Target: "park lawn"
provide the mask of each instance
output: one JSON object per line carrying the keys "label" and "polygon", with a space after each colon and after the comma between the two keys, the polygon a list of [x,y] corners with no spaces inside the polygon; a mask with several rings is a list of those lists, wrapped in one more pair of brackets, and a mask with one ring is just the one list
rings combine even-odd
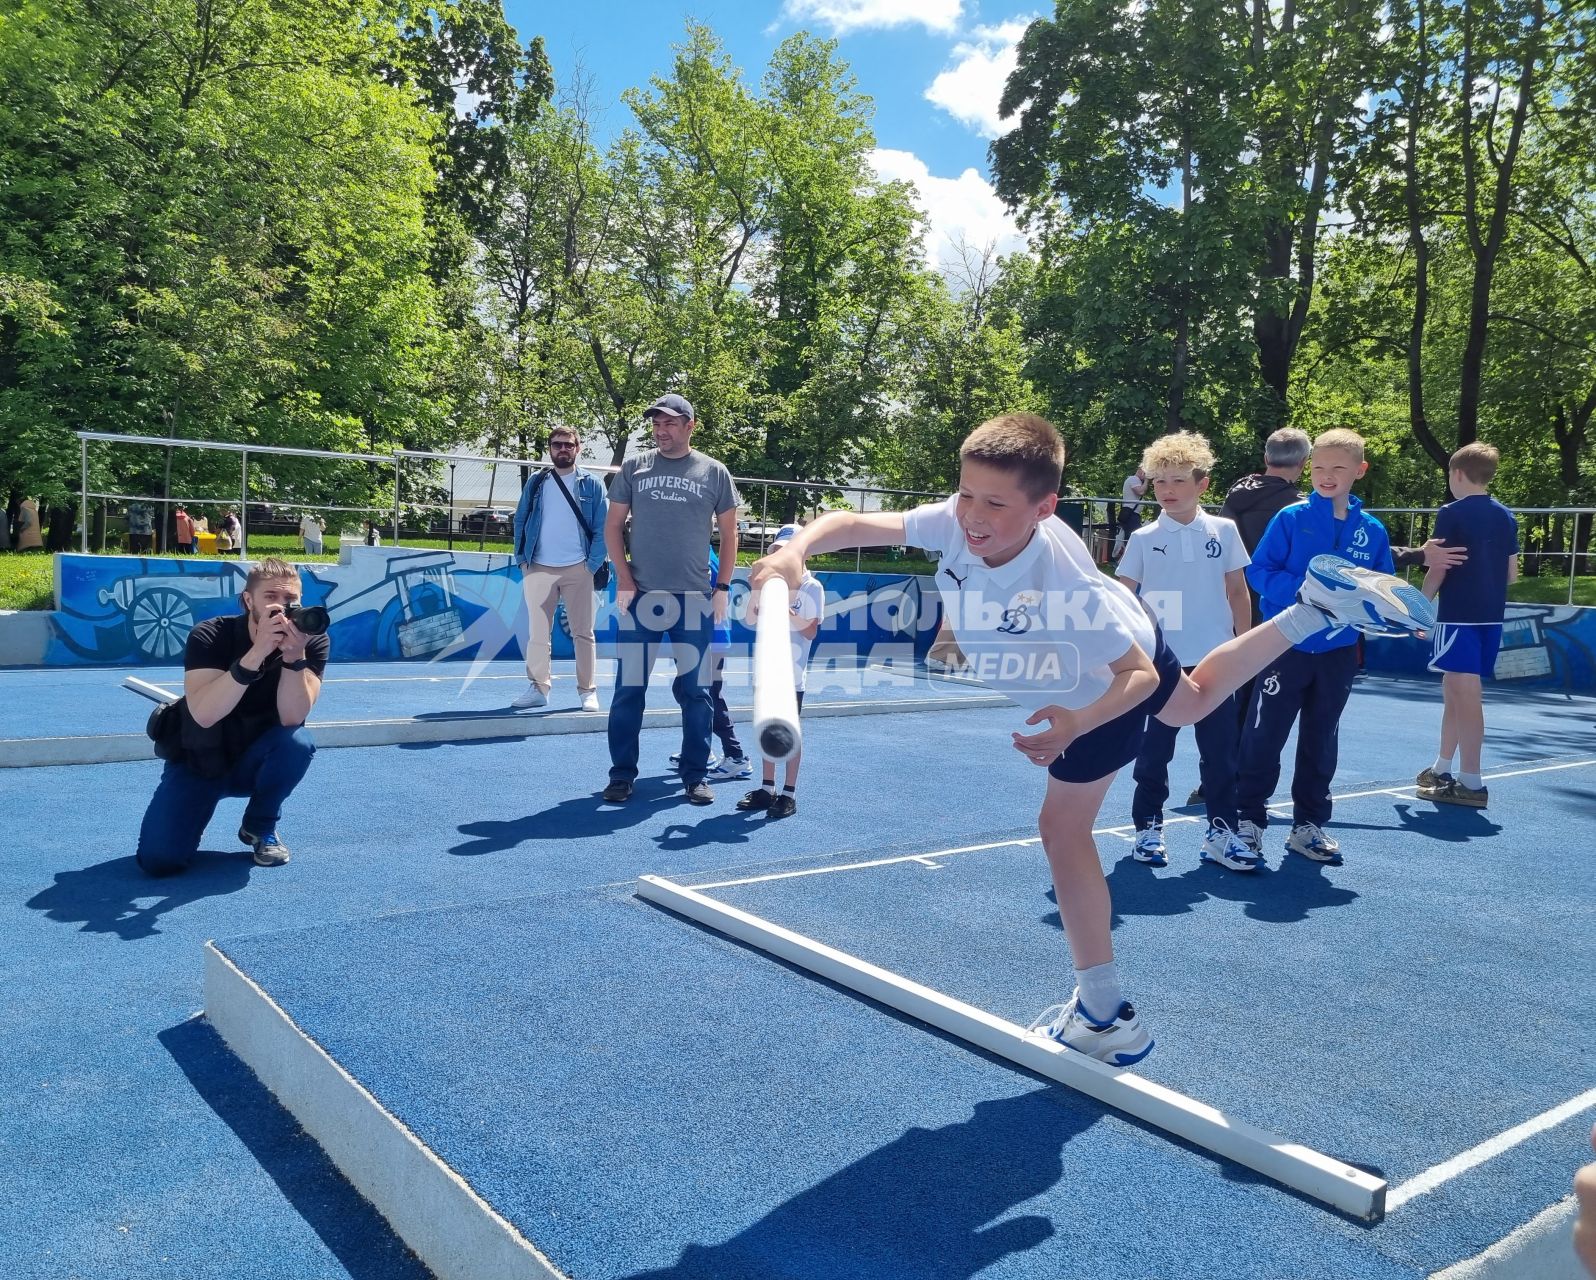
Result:
{"label": "park lawn", "polygon": [[0,610],[47,610],[53,607],[54,580],[53,571],[53,556],[42,552],[10,553],[0,554]]}
{"label": "park lawn", "polygon": [[[1516,602],[1561,605],[1570,603],[1568,577],[1542,574],[1533,578],[1522,577],[1509,586],[1509,599]],[[1596,608],[1596,576],[1585,575],[1576,579],[1572,604]]]}

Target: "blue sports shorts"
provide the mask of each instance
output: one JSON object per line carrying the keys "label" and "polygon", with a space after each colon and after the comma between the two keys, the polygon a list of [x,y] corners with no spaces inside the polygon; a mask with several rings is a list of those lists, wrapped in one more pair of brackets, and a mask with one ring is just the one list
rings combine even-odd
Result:
{"label": "blue sports shorts", "polygon": [[1081,783],[1097,781],[1136,759],[1141,747],[1148,718],[1158,713],[1168,701],[1182,675],[1181,663],[1166,644],[1159,628],[1152,661],[1159,678],[1157,689],[1138,706],[1076,739],[1049,767],[1048,773],[1059,781]]}
{"label": "blue sports shorts", "polygon": [[1470,674],[1492,679],[1503,632],[1502,624],[1458,624],[1438,623],[1433,631],[1430,670],[1445,673]]}

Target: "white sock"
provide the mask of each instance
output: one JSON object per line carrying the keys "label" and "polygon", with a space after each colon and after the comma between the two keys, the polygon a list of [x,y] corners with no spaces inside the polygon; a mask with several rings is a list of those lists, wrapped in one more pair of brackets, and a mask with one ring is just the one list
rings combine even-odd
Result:
{"label": "white sock", "polygon": [[1480,773],[1460,772],[1457,776],[1462,786],[1471,790],[1481,790],[1484,786],[1483,779]]}
{"label": "white sock", "polygon": [[1075,969],[1076,993],[1080,1008],[1095,1022],[1104,1023],[1114,1020],[1123,1001],[1123,996],[1114,961],[1083,969]]}
{"label": "white sock", "polygon": [[1443,757],[1439,753],[1430,769],[1436,774],[1451,773],[1452,767],[1453,757],[1449,756]]}
{"label": "white sock", "polygon": [[1335,625],[1322,611],[1313,606],[1299,602],[1293,604],[1271,619],[1293,646],[1298,645]]}

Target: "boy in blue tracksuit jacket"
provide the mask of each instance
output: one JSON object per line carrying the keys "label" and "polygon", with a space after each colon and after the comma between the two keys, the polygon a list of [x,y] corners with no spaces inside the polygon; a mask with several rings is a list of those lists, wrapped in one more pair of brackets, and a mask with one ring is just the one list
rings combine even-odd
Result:
{"label": "boy in blue tracksuit jacket", "polygon": [[[1339,721],[1357,671],[1357,631],[1343,628],[1321,632],[1287,651],[1257,676],[1240,748],[1237,787],[1238,835],[1256,852],[1260,852],[1269,798],[1278,782],[1284,745],[1299,714],[1301,718],[1292,787],[1293,825],[1285,847],[1317,862],[1341,865],[1340,845],[1322,830],[1332,813],[1330,790],[1337,763]],[[1311,462],[1312,490],[1307,500],[1284,508],[1272,518],[1245,573],[1259,597],[1262,618],[1272,618],[1295,603],[1312,557],[1329,552],[1366,569],[1390,574],[1394,565],[1386,528],[1351,494],[1352,485],[1367,471],[1363,438],[1353,431],[1333,428],[1315,439]]]}

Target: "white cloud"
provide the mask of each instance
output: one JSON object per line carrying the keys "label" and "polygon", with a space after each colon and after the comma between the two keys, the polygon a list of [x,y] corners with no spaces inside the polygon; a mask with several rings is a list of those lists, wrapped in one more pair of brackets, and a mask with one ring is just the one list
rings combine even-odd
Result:
{"label": "white cloud", "polygon": [[919,24],[934,32],[951,34],[957,29],[963,0],[785,0],[781,17],[798,22],[823,23],[839,36],[855,30]]}
{"label": "white cloud", "polygon": [[933,177],[924,161],[912,152],[879,148],[870,154],[872,165],[879,180],[911,182],[917,191],[917,205],[928,215],[929,231],[926,240],[927,262],[946,272],[959,266],[958,246],[962,243],[979,253],[990,245],[998,254],[1009,254],[1027,247],[1026,239],[989,184],[975,168],[967,168],[956,178]]}
{"label": "white cloud", "polygon": [[984,137],[995,137],[1014,125],[1013,117],[1006,124],[998,117],[998,106],[1006,82],[1016,65],[1016,44],[1033,19],[1019,16],[996,26],[980,26],[973,28],[968,37],[954,46],[952,63],[937,75],[925,93],[926,98]]}

